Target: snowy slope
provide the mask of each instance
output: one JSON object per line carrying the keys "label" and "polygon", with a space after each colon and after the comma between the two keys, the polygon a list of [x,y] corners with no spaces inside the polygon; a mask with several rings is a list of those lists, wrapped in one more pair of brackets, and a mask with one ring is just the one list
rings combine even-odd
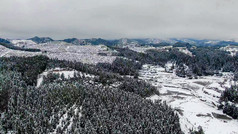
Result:
{"label": "snowy slope", "polygon": [[[206,134],[238,134],[238,120],[233,120],[229,117],[223,114],[221,110],[217,110],[218,100],[221,93],[227,85],[228,87],[232,84],[234,84],[234,81],[231,81],[232,74],[228,73],[221,77],[215,76],[208,76],[197,79],[180,78],[173,73],[169,73],[165,72],[165,69],[159,66],[144,65],[142,70],[140,72],[140,79],[143,79],[149,82],[153,85],[157,87],[161,94],[161,96],[152,96],[146,99],[156,100],[159,99],[167,102],[171,106],[179,113],[182,130],[186,133],[188,133],[190,129],[195,129],[199,126],[202,126]],[[218,118],[217,115],[223,115],[225,119]]]}
{"label": "snowy slope", "polygon": [[192,56],[192,52],[191,52],[185,47],[177,47],[177,49],[181,52],[190,56]]}
{"label": "snowy slope", "polygon": [[27,51],[13,50],[0,45],[0,57],[7,57],[16,56],[20,57],[25,56],[26,57],[30,57],[38,55],[40,55],[43,53],[39,52],[29,52]]}
{"label": "snowy slope", "polygon": [[238,46],[229,46],[231,45],[224,47],[220,48],[221,50],[229,52],[231,56],[235,56],[238,52]]}
{"label": "snowy slope", "polygon": [[[54,41],[46,43],[41,44],[37,44],[32,41],[28,40],[12,40],[12,43],[17,46],[27,48],[41,49],[41,52],[28,52],[15,50],[11,50],[1,46],[0,51],[1,52],[2,52],[0,56],[10,57],[11,56],[31,56],[38,55],[42,54],[47,56],[50,58],[54,59],[56,58],[60,60],[78,61],[79,62],[91,64],[104,63],[111,63],[115,60],[116,56],[112,56],[112,51],[109,50],[106,46],[102,45],[93,46],[89,45],[81,46],[71,44],[60,41]],[[107,56],[101,55],[99,55],[99,53],[103,53]]]}
{"label": "snowy slope", "polygon": [[93,75],[80,72],[77,71],[72,69],[59,68],[55,68],[53,69],[47,70],[42,73],[39,76],[38,74],[37,85],[36,87],[40,87],[42,84],[44,76],[46,76],[50,73],[54,74],[58,74],[60,77],[63,73],[65,79],[69,79],[75,77],[73,76],[78,76],[82,77],[83,76],[92,78],[96,77]]}
{"label": "snowy slope", "polygon": [[11,43],[15,45],[16,46],[21,47],[28,46],[29,47],[31,45],[36,45],[36,43],[30,40],[11,40]]}

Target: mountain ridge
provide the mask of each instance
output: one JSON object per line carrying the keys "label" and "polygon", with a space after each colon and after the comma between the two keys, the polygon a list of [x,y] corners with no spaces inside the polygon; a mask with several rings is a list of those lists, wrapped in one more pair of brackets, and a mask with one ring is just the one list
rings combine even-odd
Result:
{"label": "mountain ridge", "polygon": [[[203,47],[206,46],[218,47],[222,47],[230,45],[233,45],[238,46],[238,42],[237,42],[233,40],[215,40],[203,39],[183,38],[171,38],[167,39],[153,38],[128,38],[112,39],[112,40],[100,38],[81,39],[77,38],[68,38],[60,40],[55,40],[49,37],[40,37],[36,36],[28,39],[26,40],[31,40],[36,43],[38,44],[50,42],[55,41],[62,41],[68,43],[70,43],[76,45],[105,45],[109,46],[118,45],[125,45],[134,44],[143,45],[141,46],[147,45],[156,47],[163,46],[173,45],[177,43],[188,43],[191,45]],[[3,43],[10,43],[11,40],[0,38],[0,42]]]}

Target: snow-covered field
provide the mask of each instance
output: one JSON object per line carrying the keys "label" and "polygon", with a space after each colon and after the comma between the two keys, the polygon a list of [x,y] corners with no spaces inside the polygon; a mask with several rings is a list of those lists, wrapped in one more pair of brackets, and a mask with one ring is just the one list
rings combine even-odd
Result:
{"label": "snow-covered field", "polygon": [[238,134],[238,120],[231,119],[231,117],[224,115],[222,111],[217,109],[219,97],[222,91],[227,87],[228,87],[235,82],[230,80],[232,78],[232,74],[226,73],[222,76],[205,76],[198,79],[194,79],[182,78],[175,75],[175,73],[169,73],[165,72],[165,69],[159,66],[144,65],[140,73],[140,79],[143,79],[157,87],[161,94],[160,96],[155,95],[147,98],[148,99],[155,100],[159,99],[165,101],[179,113],[182,130],[186,133],[188,133],[190,129],[197,129],[199,125],[202,127],[206,134]]}
{"label": "snow-covered field", "polygon": [[[115,60],[116,56],[112,56],[112,51],[109,50],[106,46],[102,45],[92,46],[93,45],[80,46],[67,43],[58,41],[50,42],[41,44],[37,44],[31,41],[25,40],[12,40],[11,42],[16,46],[27,48],[32,48],[39,49],[43,52],[28,52],[16,50],[9,49],[2,46],[0,46],[0,57],[21,56],[28,56],[43,55],[47,55],[48,57],[53,59],[56,58],[60,60],[78,61],[79,62],[91,64],[104,63],[111,63]],[[105,55],[106,56],[99,55],[99,53],[104,53]]]}

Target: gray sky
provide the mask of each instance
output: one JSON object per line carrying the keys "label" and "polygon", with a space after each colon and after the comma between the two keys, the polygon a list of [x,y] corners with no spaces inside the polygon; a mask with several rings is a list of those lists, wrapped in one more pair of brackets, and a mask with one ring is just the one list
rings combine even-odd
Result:
{"label": "gray sky", "polygon": [[36,35],[41,36],[49,36],[55,39],[59,39],[71,37],[82,38],[100,37],[109,39],[126,37],[131,38],[170,38],[168,37],[185,38],[212,39],[233,39],[238,40],[238,0],[0,0],[0,37],[9,38],[28,38]]}

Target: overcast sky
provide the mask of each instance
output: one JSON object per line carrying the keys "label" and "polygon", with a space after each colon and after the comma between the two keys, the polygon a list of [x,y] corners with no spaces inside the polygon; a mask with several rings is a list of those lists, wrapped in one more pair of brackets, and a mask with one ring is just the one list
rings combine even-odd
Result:
{"label": "overcast sky", "polygon": [[58,39],[73,37],[80,38],[88,38],[99,37],[109,39],[126,37],[131,38],[168,38],[172,37],[179,38],[217,39],[233,39],[238,40],[238,0],[0,0],[0,37],[9,38],[26,38],[34,36],[47,36]]}

